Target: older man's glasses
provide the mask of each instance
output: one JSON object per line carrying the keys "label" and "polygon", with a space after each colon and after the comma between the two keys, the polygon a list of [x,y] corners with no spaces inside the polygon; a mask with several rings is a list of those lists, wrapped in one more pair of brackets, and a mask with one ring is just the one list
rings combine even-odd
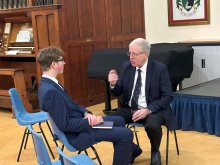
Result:
{"label": "older man's glasses", "polygon": [[136,53],[134,52],[127,52],[127,55],[130,57],[131,56],[135,57],[133,56],[137,56],[145,52]]}

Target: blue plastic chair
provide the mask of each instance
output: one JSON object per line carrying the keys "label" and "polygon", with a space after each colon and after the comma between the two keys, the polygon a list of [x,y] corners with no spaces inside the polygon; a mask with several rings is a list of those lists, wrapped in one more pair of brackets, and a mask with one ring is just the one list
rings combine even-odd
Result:
{"label": "blue plastic chair", "polygon": [[[166,127],[167,129],[167,134],[166,149],[166,165],[168,165],[168,159],[169,143],[169,135],[170,131],[172,134],[173,131],[174,135],[175,141],[177,153],[178,156],[179,154],[179,150],[178,143],[177,139],[176,130],[171,131]],[[133,123],[129,123],[127,126],[127,128],[132,129],[133,129],[133,133],[134,133],[137,144],[139,147],[139,142],[137,134],[138,130],[137,132],[136,127],[143,127],[145,126],[141,123],[135,122],[131,122]]]}
{"label": "blue plastic chair", "polygon": [[72,157],[70,157],[64,154],[60,148],[58,147],[57,149],[60,156],[61,161],[63,164],[64,165],[96,165],[96,163],[85,154],[79,154]]}
{"label": "blue plastic chair", "polygon": [[58,148],[58,152],[61,153],[62,156],[60,160],[52,161],[51,160],[48,153],[44,142],[41,136],[35,131],[33,129],[31,125],[28,125],[28,129],[31,134],[32,134],[33,140],[34,145],[37,158],[38,164],[39,165],[65,165],[66,159],[68,159],[68,161],[73,162],[77,165],[95,165],[95,164],[88,156],[84,154],[80,154],[73,156],[70,157],[66,155]]}
{"label": "blue plastic chair", "polygon": [[[54,137],[53,135],[54,139],[54,140],[58,140],[59,141],[63,144],[62,149],[63,151],[64,145],[70,152],[74,152],[79,151],[70,144],[69,143],[67,139],[65,134],[61,131],[60,130],[56,125],[53,120],[49,114],[50,113],[47,113],[49,118],[50,123],[53,131]],[[102,165],[101,161],[96,150],[92,145],[91,148],[93,151],[96,157],[92,159],[97,159],[100,165]],[[88,155],[87,151],[85,149],[85,153]],[[81,151],[78,152],[81,153]]]}
{"label": "blue plastic chair", "polygon": [[29,132],[32,134],[32,137],[34,145],[37,158],[38,165],[62,165],[60,160],[55,160],[57,161],[52,162],[47,151],[45,144],[42,138],[38,133],[34,131],[31,125],[28,125],[27,127]]}
{"label": "blue plastic chair", "polygon": [[[19,94],[15,88],[11,88],[10,90],[9,88],[9,93],[14,111],[16,119],[19,125],[24,126],[33,125],[38,123],[39,125],[40,130],[46,142],[51,154],[53,158],[55,158],[47,140],[44,132],[41,126],[42,121],[43,122],[47,122],[46,123],[52,135],[52,131],[47,121],[48,120],[48,116],[46,112],[43,112],[29,113],[26,111]],[[17,160],[18,163],[20,158],[20,157],[23,146],[24,144],[24,149],[26,149],[27,141],[28,141],[28,137],[30,133],[28,130],[27,126],[24,132],[18,155]],[[24,143],[25,141],[25,145]]]}

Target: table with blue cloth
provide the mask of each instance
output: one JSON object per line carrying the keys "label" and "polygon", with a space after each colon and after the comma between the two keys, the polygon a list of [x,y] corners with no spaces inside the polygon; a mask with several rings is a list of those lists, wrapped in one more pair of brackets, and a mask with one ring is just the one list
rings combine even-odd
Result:
{"label": "table with blue cloth", "polygon": [[176,117],[178,125],[178,128],[184,130],[189,131],[193,131],[191,130],[202,132],[206,132],[211,135],[213,135],[220,136],[220,78],[191,87],[182,90],[175,93],[174,99],[172,103],[172,108],[173,112]]}

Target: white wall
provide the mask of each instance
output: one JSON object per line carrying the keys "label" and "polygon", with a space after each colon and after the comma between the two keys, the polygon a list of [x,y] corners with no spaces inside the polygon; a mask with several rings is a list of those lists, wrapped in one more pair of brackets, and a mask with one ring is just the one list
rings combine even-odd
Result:
{"label": "white wall", "polygon": [[189,41],[190,40],[220,40],[220,0],[210,0],[210,24],[206,25],[201,25],[179,26],[168,26],[168,13],[167,0],[145,0],[145,19],[146,37],[150,43],[169,42]]}

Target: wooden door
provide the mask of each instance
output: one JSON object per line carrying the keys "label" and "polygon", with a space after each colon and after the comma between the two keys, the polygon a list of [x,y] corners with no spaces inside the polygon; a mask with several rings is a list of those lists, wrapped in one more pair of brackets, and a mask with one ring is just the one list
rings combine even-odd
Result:
{"label": "wooden door", "polygon": [[133,39],[141,37],[145,38],[144,14],[144,0],[108,0],[108,8],[109,32],[109,41],[110,47],[115,48],[126,48]]}
{"label": "wooden door", "polygon": [[104,100],[104,84],[99,80],[88,79],[87,74],[87,69],[89,57],[95,50],[107,48],[120,47],[127,47],[129,42],[136,37],[144,37],[144,21],[143,10],[144,12],[143,0],[62,0],[62,33],[61,37],[62,43],[62,47],[66,54],[66,63],[64,74],[65,72],[65,86],[73,98],[79,103],[86,106],[96,104]]}
{"label": "wooden door", "polygon": [[89,57],[94,50],[106,48],[107,47],[107,43],[106,12],[106,0],[66,0],[62,2],[62,11],[63,15],[62,19],[64,27],[63,28],[62,40],[65,42],[62,42],[62,46],[66,54],[65,79],[65,86],[72,97],[79,103],[85,105],[89,105],[97,103],[103,100],[103,84],[98,80],[87,79],[87,69],[88,61]]}

